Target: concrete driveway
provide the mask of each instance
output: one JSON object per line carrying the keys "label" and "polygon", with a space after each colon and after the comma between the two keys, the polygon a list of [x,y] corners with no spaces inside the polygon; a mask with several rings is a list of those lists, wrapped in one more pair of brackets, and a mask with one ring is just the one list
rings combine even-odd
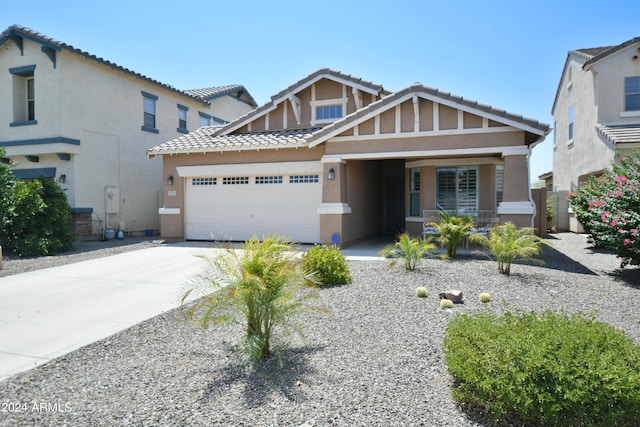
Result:
{"label": "concrete driveway", "polygon": [[0,278],[0,381],[20,371],[28,370],[83,346],[108,336],[180,305],[181,292],[188,282],[188,278],[204,270],[207,262],[196,255],[214,251],[209,244],[189,244],[166,245],[12,276]]}

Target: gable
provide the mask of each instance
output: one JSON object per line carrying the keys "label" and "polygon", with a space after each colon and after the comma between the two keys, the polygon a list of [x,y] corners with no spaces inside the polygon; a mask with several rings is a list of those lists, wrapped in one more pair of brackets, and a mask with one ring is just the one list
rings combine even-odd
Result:
{"label": "gable", "polygon": [[544,137],[549,129],[548,125],[542,125],[535,121],[484,105],[430,89],[417,85],[380,100],[315,133],[310,142],[311,147],[329,140],[333,142],[391,138],[408,138],[490,133],[509,132],[519,132],[527,135],[523,143],[528,145]]}
{"label": "gable", "polygon": [[378,100],[382,97],[391,94],[380,86],[342,73],[327,69],[321,69],[282,91],[272,97],[272,101],[257,109],[233,123],[223,127],[218,134],[222,135],[236,133],[269,131],[287,129],[299,129],[325,126],[354,112]]}

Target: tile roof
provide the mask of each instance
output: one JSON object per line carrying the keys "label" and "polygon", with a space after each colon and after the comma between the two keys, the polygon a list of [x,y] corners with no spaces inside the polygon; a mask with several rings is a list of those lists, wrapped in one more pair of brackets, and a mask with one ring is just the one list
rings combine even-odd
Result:
{"label": "tile roof", "polygon": [[64,49],[120,71],[122,72],[144,80],[155,85],[162,87],[183,96],[207,103],[207,100],[193,94],[188,91],[184,91],[141,74],[85,51],[79,49],[73,46],[59,41],[26,27],[17,25],[12,25],[0,34],[0,45],[4,44],[7,40],[11,40],[15,37],[22,37],[53,48],[57,50]]}
{"label": "tile roof", "polygon": [[271,101],[247,113],[228,124],[224,125],[216,134],[221,134],[231,132],[242,125],[268,111],[284,98],[308,86],[313,82],[323,77],[329,76],[339,80],[344,80],[367,89],[383,97],[393,93],[384,89],[383,86],[337,71],[326,68],[322,68],[286,88],[271,97]]}
{"label": "tile roof", "polygon": [[[519,123],[525,126],[532,128],[542,137],[546,136],[550,129],[549,125],[530,118],[519,115],[468,99],[432,88],[423,85],[419,83],[415,83],[408,87],[391,95],[385,97],[329,125],[314,133],[309,142],[312,146],[325,137],[330,137],[343,131],[355,122],[371,113],[376,113],[386,110],[382,107],[388,104],[394,105],[402,101],[400,100],[413,92],[415,94],[424,93],[437,100],[448,101],[490,114],[497,120],[501,118]],[[534,137],[530,142],[534,142],[540,138]]]}
{"label": "tile roof", "polygon": [[214,135],[220,126],[199,127],[199,129],[150,149],[146,152],[149,156],[185,153],[198,153],[232,151],[264,149],[288,147],[299,147],[306,146],[308,138],[320,128],[282,130],[242,133],[220,136]]}
{"label": "tile roof", "polygon": [[609,126],[598,124],[596,127],[599,134],[603,137],[610,143],[614,145],[621,143],[640,143],[640,124],[619,125],[613,126]]}
{"label": "tile roof", "polygon": [[251,104],[256,108],[257,104],[254,99],[242,84],[232,84],[232,85],[228,85],[186,90],[184,92],[190,95],[201,99],[207,101],[223,96],[235,94],[239,97],[245,93],[249,99]]}
{"label": "tile roof", "polygon": [[633,44],[640,42],[640,37],[636,37],[614,46],[603,47],[599,48],[583,49],[579,50],[592,56],[586,61],[582,68],[586,69],[592,64]]}

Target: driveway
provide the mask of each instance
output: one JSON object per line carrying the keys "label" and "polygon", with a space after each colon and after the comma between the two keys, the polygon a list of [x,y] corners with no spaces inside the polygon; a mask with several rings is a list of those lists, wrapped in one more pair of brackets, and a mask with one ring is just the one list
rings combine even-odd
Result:
{"label": "driveway", "polygon": [[97,340],[101,339],[180,305],[180,295],[189,277],[204,270],[207,262],[196,256],[210,250],[210,244],[174,244],[150,248],[102,258],[0,278],[0,381],[20,371],[28,370]]}

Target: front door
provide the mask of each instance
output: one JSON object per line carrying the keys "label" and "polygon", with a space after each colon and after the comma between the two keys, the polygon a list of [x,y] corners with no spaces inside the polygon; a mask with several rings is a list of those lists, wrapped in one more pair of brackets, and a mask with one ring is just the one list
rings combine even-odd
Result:
{"label": "front door", "polygon": [[384,166],[383,191],[384,211],[383,230],[384,234],[397,234],[405,230],[405,194],[404,161],[400,160],[386,160]]}

